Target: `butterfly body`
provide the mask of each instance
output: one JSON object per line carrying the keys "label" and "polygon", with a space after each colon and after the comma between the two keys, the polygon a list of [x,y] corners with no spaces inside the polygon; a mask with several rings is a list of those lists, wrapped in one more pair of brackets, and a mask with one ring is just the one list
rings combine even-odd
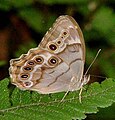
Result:
{"label": "butterfly body", "polygon": [[43,38],[41,42],[37,48],[31,49],[28,52],[28,53],[21,56],[17,59],[13,59],[10,61],[10,65],[11,65],[9,69],[13,85],[14,84],[21,89],[26,90],[30,90],[37,91],[42,94],[46,94],[59,92],[68,91],[72,91],[80,89],[81,87],[89,81],[89,78],[83,76],[84,65],[85,61],[85,46],[83,36],[81,31],[78,25],[74,19],[72,17],[65,15],[66,16],[61,16],[57,19],[52,28],[49,29],[49,30]]}

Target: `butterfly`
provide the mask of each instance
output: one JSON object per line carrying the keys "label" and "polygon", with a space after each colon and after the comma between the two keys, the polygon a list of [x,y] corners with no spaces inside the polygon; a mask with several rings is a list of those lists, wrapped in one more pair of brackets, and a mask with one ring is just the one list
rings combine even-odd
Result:
{"label": "butterfly", "polygon": [[53,25],[45,35],[40,43],[37,48],[30,49],[27,54],[22,54],[19,58],[10,60],[10,65],[9,72],[11,79],[12,84],[16,85],[19,88],[23,90],[29,90],[36,91],[41,94],[58,93],[56,92],[73,91],[78,90],[83,87],[83,85],[87,84],[90,78],[85,75],[83,75],[85,59],[85,45],[83,35],[81,30],[79,26],[73,17],[67,15],[63,15],[58,18],[57,19]]}

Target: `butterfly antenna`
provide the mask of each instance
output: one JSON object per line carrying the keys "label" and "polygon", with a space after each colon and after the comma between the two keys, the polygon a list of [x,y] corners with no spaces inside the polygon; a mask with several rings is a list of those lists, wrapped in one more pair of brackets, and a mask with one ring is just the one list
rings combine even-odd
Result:
{"label": "butterfly antenna", "polygon": [[94,63],[98,56],[101,51],[101,49],[99,49],[95,57],[90,65],[85,73],[86,76],[88,72],[91,67]]}
{"label": "butterfly antenna", "polygon": [[102,78],[107,79],[107,77],[96,75],[90,75],[90,76],[98,78]]}

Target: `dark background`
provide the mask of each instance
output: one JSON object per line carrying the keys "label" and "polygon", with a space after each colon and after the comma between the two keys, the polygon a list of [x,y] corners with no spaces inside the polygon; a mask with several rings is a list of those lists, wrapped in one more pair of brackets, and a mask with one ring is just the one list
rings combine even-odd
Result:
{"label": "dark background", "polygon": [[[13,58],[19,57],[22,53],[26,53],[31,48],[37,47],[42,38],[46,32],[52,25],[55,20],[58,16],[67,14],[73,16],[80,26],[83,32],[85,40],[86,46],[86,59],[85,72],[91,63],[99,49],[102,49],[101,52],[93,65],[88,73],[92,75],[90,83],[96,81],[100,82],[104,80],[104,77],[108,77],[115,78],[115,23],[115,19],[114,8],[115,4],[114,0],[18,0],[0,0],[0,80],[6,77],[9,77],[8,69],[9,67],[9,60]],[[97,120],[106,119],[115,119],[114,111],[115,111],[114,105],[106,109],[101,109],[99,113],[90,115],[86,118],[89,119]]]}

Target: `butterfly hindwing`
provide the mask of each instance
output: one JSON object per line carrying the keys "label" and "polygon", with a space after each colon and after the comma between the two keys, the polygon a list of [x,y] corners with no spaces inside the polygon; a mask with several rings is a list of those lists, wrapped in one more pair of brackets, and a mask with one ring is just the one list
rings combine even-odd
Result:
{"label": "butterfly hindwing", "polygon": [[78,25],[74,19],[72,17],[65,15],[66,16],[61,16],[57,19],[52,28],[49,29],[49,30],[43,38],[41,42],[38,47],[33,49],[29,50],[27,54],[21,56],[20,58],[11,60],[10,63],[11,66],[9,70],[10,70],[10,75],[12,79],[12,83],[14,84],[21,89],[25,89],[37,91],[40,93],[45,94],[60,92],[65,91],[72,91],[77,90],[81,88],[83,84],[82,81],[84,67],[85,57],[85,46],[83,36],[81,31]]}

